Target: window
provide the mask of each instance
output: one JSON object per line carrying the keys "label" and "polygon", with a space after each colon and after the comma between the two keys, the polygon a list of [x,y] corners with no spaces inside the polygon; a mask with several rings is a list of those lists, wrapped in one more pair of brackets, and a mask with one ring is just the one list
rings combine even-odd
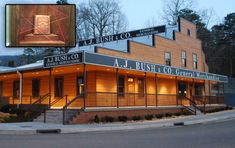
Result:
{"label": "window", "polygon": [[38,79],[33,79],[32,82],[32,96],[35,97],[39,97],[40,93],[40,80]]}
{"label": "window", "polygon": [[183,50],[182,53],[182,66],[185,67],[187,66],[186,59],[186,51]]}
{"label": "window", "polygon": [[194,69],[198,69],[197,55],[197,54],[194,53],[193,56],[193,65]]}
{"label": "window", "polygon": [[55,97],[62,97],[63,95],[63,78],[55,78]]}
{"label": "window", "polygon": [[190,36],[191,34],[191,33],[190,29],[187,29],[187,35]]}
{"label": "window", "polygon": [[13,98],[18,98],[19,96],[19,86],[20,88],[19,84],[20,85],[18,80],[14,80],[16,81],[13,81]]}
{"label": "window", "polygon": [[118,82],[119,83],[118,88],[118,95],[123,96],[124,94],[124,92],[125,88],[124,90],[125,86],[125,80],[124,82],[125,78],[122,76],[120,76]]}
{"label": "window", "polygon": [[144,95],[144,80],[142,79],[138,79],[137,84],[138,82],[138,92],[139,96],[143,97]]}
{"label": "window", "polygon": [[1,81],[0,82],[0,98],[2,96],[3,88],[3,86],[1,85],[3,85]]}
{"label": "window", "polygon": [[84,78],[82,77],[78,77],[77,80],[77,96],[83,96],[84,92]]}
{"label": "window", "polygon": [[166,65],[171,66],[171,56],[170,52],[166,52],[165,55],[165,61]]}
{"label": "window", "polygon": [[195,84],[195,96],[202,96],[202,89],[203,89],[202,85],[198,84]]}

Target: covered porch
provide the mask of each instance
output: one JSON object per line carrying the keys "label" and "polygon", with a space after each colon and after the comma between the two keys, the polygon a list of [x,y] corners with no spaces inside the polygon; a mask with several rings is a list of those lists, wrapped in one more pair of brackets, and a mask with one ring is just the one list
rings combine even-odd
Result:
{"label": "covered porch", "polygon": [[5,102],[9,104],[27,104],[29,105],[44,104],[50,108],[57,109],[66,108],[87,109],[98,108],[102,109],[109,108],[145,108],[178,106],[180,105],[189,106],[195,103],[200,106],[207,105],[213,105],[224,104],[224,100],[223,96],[224,90],[224,83],[219,81],[215,81],[192,78],[183,77],[165,74],[161,74],[149,72],[143,72],[135,70],[131,70],[91,64],[76,64],[74,65],[70,65],[45,69],[30,70],[7,74],[0,74],[0,90],[1,102]]}

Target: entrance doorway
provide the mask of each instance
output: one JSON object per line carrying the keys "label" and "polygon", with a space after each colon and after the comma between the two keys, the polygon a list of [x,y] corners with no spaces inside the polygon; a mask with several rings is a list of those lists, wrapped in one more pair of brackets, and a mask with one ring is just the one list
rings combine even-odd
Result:
{"label": "entrance doorway", "polygon": [[178,85],[178,95],[181,96],[187,96],[187,83],[185,83],[179,82]]}
{"label": "entrance doorway", "polygon": [[55,78],[55,97],[62,97],[63,95],[63,83],[64,81],[62,77],[60,78]]}

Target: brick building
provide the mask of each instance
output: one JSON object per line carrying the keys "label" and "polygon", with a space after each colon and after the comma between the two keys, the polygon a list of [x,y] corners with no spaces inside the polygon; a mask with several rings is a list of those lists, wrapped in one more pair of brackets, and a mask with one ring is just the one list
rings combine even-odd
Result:
{"label": "brick building", "polygon": [[[205,62],[205,56],[201,47],[201,42],[196,36],[196,25],[181,18],[180,17],[177,26],[160,26],[93,39],[83,41],[79,41],[79,50],[83,50],[49,57],[45,57],[43,61],[10,69],[4,69],[0,70],[0,95],[2,105],[7,104],[19,104],[23,106],[34,106],[39,104],[43,104],[49,114],[57,109],[58,114],[63,114],[63,122],[78,123],[86,122],[96,114],[105,115],[112,115],[116,116],[126,114],[133,115],[142,114],[146,114],[150,112],[174,112],[183,109],[193,110],[202,107],[223,105],[223,86],[227,81],[228,77],[220,75],[208,73],[208,68]],[[69,119],[69,110],[78,110],[86,115]],[[64,111],[58,112],[62,107]]]}

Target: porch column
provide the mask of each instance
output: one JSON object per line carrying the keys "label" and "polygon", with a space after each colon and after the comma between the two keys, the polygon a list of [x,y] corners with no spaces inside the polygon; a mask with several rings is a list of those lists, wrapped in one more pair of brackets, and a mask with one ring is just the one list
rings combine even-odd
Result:
{"label": "porch column", "polygon": [[[16,72],[19,74],[20,78],[20,82],[19,86],[20,84],[19,89],[19,97],[20,101],[19,104],[22,104],[23,94],[23,73],[18,71]],[[14,101],[14,98],[13,99]],[[14,103],[13,102],[13,104],[14,104]]]}
{"label": "porch column", "polygon": [[225,89],[224,82],[222,82],[223,86],[223,97],[224,95],[225,92],[224,91]]}
{"label": "porch column", "polygon": [[158,105],[158,81],[157,74],[155,74],[155,88],[156,94],[155,92],[156,96],[156,108]]}
{"label": "porch column", "polygon": [[193,87],[192,94],[193,96],[192,97],[194,102],[195,100],[195,79],[193,79]]}
{"label": "porch column", "polygon": [[145,83],[143,84],[145,84],[144,89],[145,87],[145,107],[147,108],[148,103],[147,102],[147,76],[145,71],[144,79]]}
{"label": "porch column", "polygon": [[119,75],[118,70],[119,70],[117,67],[116,72],[116,86],[117,86],[116,90],[117,88],[116,93],[117,91],[116,95],[118,96],[116,96],[117,100],[117,108],[119,108],[119,93],[118,95],[119,91]]}
{"label": "porch column", "polygon": [[176,87],[176,104],[178,107],[179,103],[178,100],[179,102],[178,97],[178,84],[177,75],[175,79]]}
{"label": "porch column", "polygon": [[208,102],[210,105],[210,103],[211,99],[210,101],[211,95],[211,83],[209,79],[209,98]]}
{"label": "porch column", "polygon": [[49,72],[49,109],[51,106],[51,93],[52,79],[52,71],[50,67]]}
{"label": "porch column", "polygon": [[84,64],[84,70],[83,68],[84,72],[83,76],[84,80],[83,79],[84,83],[84,96],[83,94],[84,100],[84,111],[86,108],[86,100],[87,88],[86,83],[87,85],[86,80],[86,73],[87,75],[86,70],[86,64]]}

